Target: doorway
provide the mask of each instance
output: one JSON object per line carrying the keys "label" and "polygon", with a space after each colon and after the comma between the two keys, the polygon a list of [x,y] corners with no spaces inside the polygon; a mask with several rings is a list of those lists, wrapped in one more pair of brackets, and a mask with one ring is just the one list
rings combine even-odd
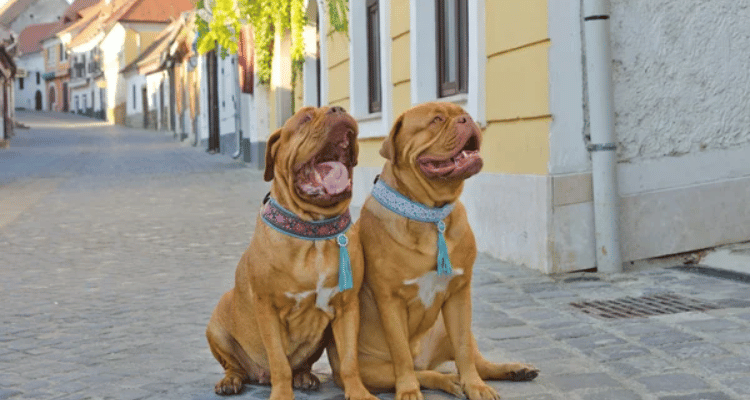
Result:
{"label": "doorway", "polygon": [[35,110],[40,111],[41,111],[43,106],[42,99],[42,94],[40,90],[37,90],[35,94]]}

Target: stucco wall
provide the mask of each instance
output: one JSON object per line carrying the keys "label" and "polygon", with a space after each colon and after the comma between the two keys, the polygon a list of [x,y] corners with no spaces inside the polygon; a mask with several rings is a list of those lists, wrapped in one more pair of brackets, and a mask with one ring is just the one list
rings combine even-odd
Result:
{"label": "stucco wall", "polygon": [[45,88],[45,80],[40,77],[40,83],[37,85],[36,76],[39,72],[42,76],[45,72],[44,62],[41,51],[24,55],[16,59],[17,67],[26,69],[28,76],[24,78],[24,89],[20,89],[19,82],[19,78],[15,79],[16,83],[15,104],[15,108],[35,109],[35,99],[36,91],[39,90],[42,95],[42,109],[47,110],[47,96]]}
{"label": "stucco wall", "polygon": [[615,100],[617,114],[616,129],[620,144],[619,155],[621,161],[634,161],[680,155],[714,149],[725,149],[750,142],[750,98],[746,95],[750,82],[750,69],[747,65],[747,55],[750,51],[750,8],[747,1],[725,0],[690,0],[672,1],[634,0],[614,0],[612,4],[612,39],[614,66]]}

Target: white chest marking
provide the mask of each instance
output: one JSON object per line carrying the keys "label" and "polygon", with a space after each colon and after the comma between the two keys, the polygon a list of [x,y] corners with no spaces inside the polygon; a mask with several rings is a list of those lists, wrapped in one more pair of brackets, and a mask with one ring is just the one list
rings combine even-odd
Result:
{"label": "white chest marking", "polygon": [[323,286],[327,277],[325,273],[320,273],[318,281],[315,290],[306,291],[298,293],[294,293],[288,292],[284,294],[288,297],[297,301],[297,306],[303,300],[311,295],[316,294],[316,300],[315,304],[317,308],[329,314],[333,314],[333,310],[329,303],[332,297],[339,292],[338,284],[328,289]]}
{"label": "white chest marking", "polygon": [[463,275],[463,269],[458,268],[454,268],[452,274],[448,275],[438,275],[437,271],[429,271],[420,277],[402,282],[406,285],[418,285],[418,296],[425,308],[430,307],[434,301],[437,294],[445,291],[450,281],[456,276]]}

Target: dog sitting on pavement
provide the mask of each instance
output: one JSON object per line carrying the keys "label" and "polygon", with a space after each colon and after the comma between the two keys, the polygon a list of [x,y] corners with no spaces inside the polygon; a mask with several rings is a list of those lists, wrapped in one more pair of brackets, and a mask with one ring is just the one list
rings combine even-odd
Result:
{"label": "dog sitting on pavement", "polygon": [[[473,400],[496,400],[500,395],[483,380],[532,380],[539,374],[532,365],[517,363],[496,364],[488,361],[480,353],[471,329],[471,276],[476,254],[476,243],[464,207],[459,199],[465,180],[481,170],[483,162],[480,156],[481,133],[479,127],[462,108],[450,103],[427,103],[408,110],[397,119],[379,153],[387,160],[371,194],[366,200],[354,228],[359,232],[365,257],[365,278],[360,295],[361,311],[359,343],[359,366],[364,384],[371,390],[396,390],[396,400],[419,400],[423,398],[420,388],[437,389]],[[337,354],[338,346],[329,346],[328,352],[335,380],[341,384],[345,376],[344,358]],[[447,361],[455,361],[459,375],[439,373],[434,368]]]}
{"label": "dog sitting on pavement", "polygon": [[250,244],[238,263],[235,275],[235,287],[223,295],[213,313],[206,332],[210,349],[225,371],[225,376],[215,385],[215,393],[224,395],[240,393],[244,383],[272,384],[271,400],[293,400],[293,389],[317,389],[321,381],[310,372],[312,365],[320,356],[333,335],[337,352],[341,356],[340,374],[347,399],[375,399],[362,384],[357,364],[357,339],[359,327],[359,304],[358,295],[363,277],[363,257],[358,232],[349,228],[351,221],[348,208],[351,198],[352,171],[358,156],[357,123],[342,107],[307,107],[300,110],[268,138],[264,179],[272,182],[271,189],[257,218],[255,231]]}

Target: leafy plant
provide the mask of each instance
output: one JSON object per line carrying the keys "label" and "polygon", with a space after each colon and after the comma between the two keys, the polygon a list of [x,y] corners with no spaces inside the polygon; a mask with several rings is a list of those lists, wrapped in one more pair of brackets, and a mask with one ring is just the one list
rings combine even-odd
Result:
{"label": "leafy plant", "polygon": [[[271,79],[273,52],[273,44],[275,32],[285,33],[288,29],[291,33],[292,93],[301,74],[304,58],[304,43],[303,34],[305,22],[304,0],[198,0],[197,5],[196,30],[198,35],[197,50],[202,54],[219,47],[222,56],[237,53],[240,29],[244,24],[252,24],[256,56],[256,73],[261,84],[269,84]],[[348,32],[348,0],[327,0],[329,19],[334,32]],[[294,96],[292,96],[292,109],[294,109]]]}

